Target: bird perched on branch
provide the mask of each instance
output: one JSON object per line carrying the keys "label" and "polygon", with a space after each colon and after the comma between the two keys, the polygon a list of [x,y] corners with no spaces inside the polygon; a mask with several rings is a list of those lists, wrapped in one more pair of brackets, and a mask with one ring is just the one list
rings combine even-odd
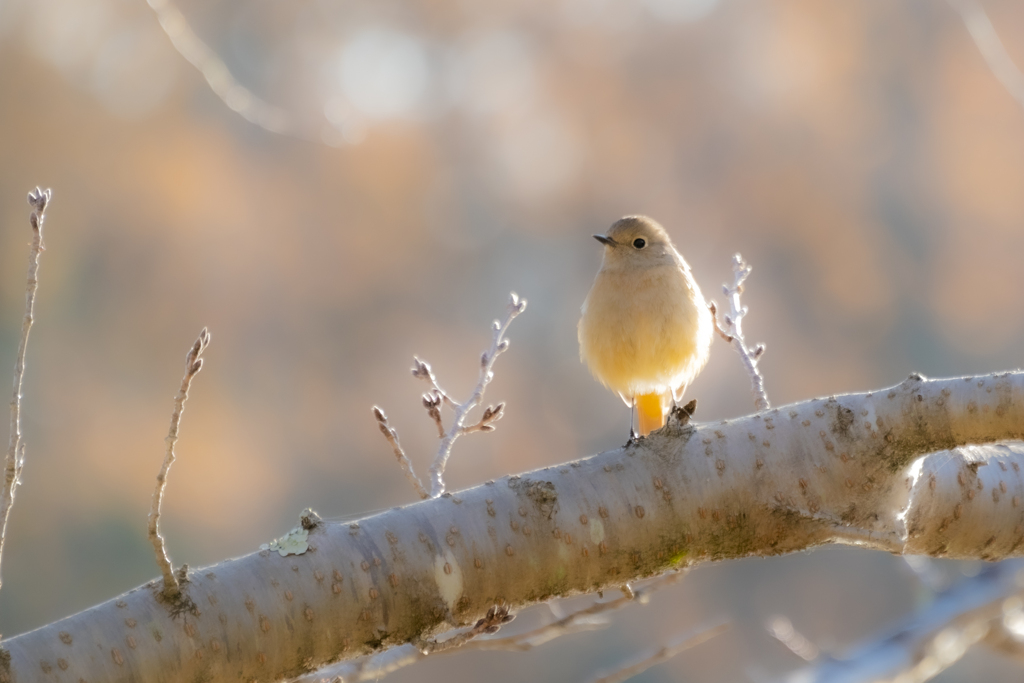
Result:
{"label": "bird perched on branch", "polygon": [[639,434],[643,436],[664,425],[666,415],[672,403],[680,400],[684,391],[706,364],[714,330],[712,316],[686,262],[674,247],[665,229],[655,221],[645,216],[627,216],[615,222],[605,235],[593,235],[604,247],[603,262],[583,306],[578,328],[581,357],[597,380],[616,393],[638,413]]}

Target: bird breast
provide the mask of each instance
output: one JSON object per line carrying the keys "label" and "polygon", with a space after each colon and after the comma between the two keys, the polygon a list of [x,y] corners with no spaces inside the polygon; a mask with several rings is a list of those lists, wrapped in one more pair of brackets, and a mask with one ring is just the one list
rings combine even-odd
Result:
{"label": "bird breast", "polygon": [[700,291],[686,267],[675,263],[640,269],[600,271],[586,300],[578,331],[582,358],[596,378],[611,389],[627,396],[654,392],[661,393],[689,383],[706,362],[711,336],[710,316]]}

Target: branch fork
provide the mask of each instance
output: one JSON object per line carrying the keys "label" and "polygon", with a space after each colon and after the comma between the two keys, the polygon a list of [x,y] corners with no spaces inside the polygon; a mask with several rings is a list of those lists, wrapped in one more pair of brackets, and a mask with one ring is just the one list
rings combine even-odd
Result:
{"label": "branch fork", "polygon": [[759,412],[767,411],[771,406],[764,388],[763,378],[757,366],[765,351],[765,346],[762,342],[751,348],[747,344],[742,331],[742,320],[748,312],[747,307],[741,305],[740,296],[743,291],[743,283],[752,271],[752,267],[744,261],[741,255],[738,253],[733,256],[732,266],[734,278],[731,286],[723,285],[723,292],[727,298],[730,308],[729,312],[724,314],[722,323],[719,323],[716,304],[712,300],[709,304],[716,330],[723,339],[734,347],[739,354],[742,362],[750,377],[755,400],[755,409]]}
{"label": "branch fork", "polygon": [[[455,440],[468,433],[494,431],[494,423],[502,417],[505,403],[487,407],[477,422],[470,425],[465,424],[469,412],[481,404],[487,386],[493,378],[493,368],[496,358],[508,349],[509,342],[505,335],[512,320],[525,310],[527,302],[513,292],[510,296],[504,318],[493,321],[491,345],[481,355],[478,382],[472,394],[466,401],[459,403],[441,388],[429,364],[415,356],[411,372],[413,376],[428,383],[430,388],[422,397],[422,404],[431,420],[436,424],[441,442],[430,469],[431,475],[431,486],[429,491],[415,473],[411,462],[399,443],[397,431],[390,426],[386,414],[377,406],[373,406],[373,413],[379,428],[391,446],[402,470],[421,499],[438,497],[445,493],[446,487],[443,476]],[[455,412],[451,424],[446,429],[441,412],[443,406]]]}

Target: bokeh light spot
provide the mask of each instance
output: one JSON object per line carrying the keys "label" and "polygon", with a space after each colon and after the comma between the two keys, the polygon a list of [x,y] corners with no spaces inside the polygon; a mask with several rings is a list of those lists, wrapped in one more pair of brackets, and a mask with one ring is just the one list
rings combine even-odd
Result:
{"label": "bokeh light spot", "polygon": [[507,127],[497,138],[494,144],[495,159],[499,173],[499,185],[507,194],[526,201],[535,201],[566,188],[577,176],[581,163],[582,147],[575,130],[564,117],[551,113],[538,112]]}
{"label": "bokeh light spot", "polygon": [[368,117],[384,119],[411,115],[422,100],[428,86],[430,74],[425,50],[420,40],[403,32],[381,28],[367,28],[357,33],[341,51],[338,74],[343,93],[352,105]]}
{"label": "bokeh light spot", "polygon": [[472,37],[459,49],[455,52],[449,66],[447,83],[452,99],[472,113],[484,115],[528,107],[536,99],[537,89],[535,67],[529,44],[521,34],[509,30],[492,32]]}

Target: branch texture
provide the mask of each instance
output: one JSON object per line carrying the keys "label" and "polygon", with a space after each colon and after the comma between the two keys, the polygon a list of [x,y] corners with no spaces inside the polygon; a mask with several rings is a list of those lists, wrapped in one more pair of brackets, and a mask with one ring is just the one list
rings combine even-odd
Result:
{"label": "branch texture", "polygon": [[967,378],[928,380],[916,375],[891,389],[807,401],[739,419],[695,425],[672,419],[666,427],[626,447],[397,508],[348,524],[320,524],[308,532],[308,547],[286,556],[266,550],[189,574],[181,589],[191,608],[183,609],[160,602],[158,580],[90,610],[4,642],[10,658],[0,658],[0,672],[33,679],[42,664],[59,673],[53,680],[270,680],[310,673],[332,662],[360,656],[474,623],[497,603],[514,610],[552,598],[600,590],[703,561],[791,552],[830,542],[850,543],[900,553],[995,560],[1022,554],[1024,535],[1024,444],[1008,443],[1024,437],[1024,371]]}

